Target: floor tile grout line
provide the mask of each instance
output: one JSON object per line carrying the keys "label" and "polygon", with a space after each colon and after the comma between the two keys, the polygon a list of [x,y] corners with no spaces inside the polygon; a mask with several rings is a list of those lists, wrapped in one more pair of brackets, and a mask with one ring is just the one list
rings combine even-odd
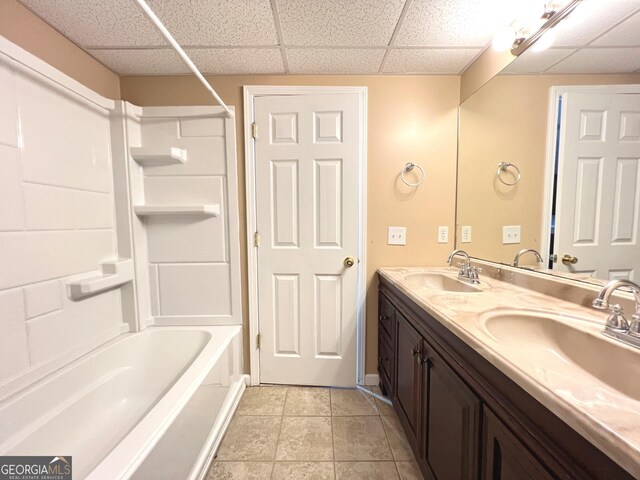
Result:
{"label": "floor tile grout line", "polygon": [[287,398],[289,389],[288,387],[285,387],[285,392],[280,419],[280,427],[276,444],[273,460],[275,462],[277,457],[277,453],[278,447],[282,433],[283,426],[284,420],[284,410],[286,403]]}
{"label": "floor tile grout line", "polygon": [[389,435],[387,431],[387,429],[381,415],[379,418],[382,425],[383,430],[385,434],[385,438],[387,442],[392,458],[395,463],[396,460],[396,456],[391,445],[391,443],[389,439]]}

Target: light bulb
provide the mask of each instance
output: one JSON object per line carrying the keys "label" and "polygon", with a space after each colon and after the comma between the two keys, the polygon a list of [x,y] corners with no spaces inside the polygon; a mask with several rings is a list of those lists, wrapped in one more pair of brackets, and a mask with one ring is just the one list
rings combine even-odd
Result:
{"label": "light bulb", "polygon": [[533,45],[530,49],[534,52],[540,52],[545,50],[549,48],[554,42],[556,38],[556,34],[555,34],[554,30],[549,30],[541,36]]}
{"label": "light bulb", "polygon": [[492,41],[492,48],[497,51],[501,52],[510,49],[515,39],[515,31],[510,27],[503,27],[497,31]]}

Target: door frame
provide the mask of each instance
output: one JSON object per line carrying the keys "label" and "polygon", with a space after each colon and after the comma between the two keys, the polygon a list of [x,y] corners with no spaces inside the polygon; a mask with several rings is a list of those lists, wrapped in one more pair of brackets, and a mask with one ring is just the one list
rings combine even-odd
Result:
{"label": "door frame", "polygon": [[253,86],[243,86],[244,108],[244,138],[245,162],[247,261],[248,280],[250,381],[251,385],[260,385],[260,352],[256,341],[259,330],[258,295],[258,261],[254,235],[256,228],[255,142],[252,137],[252,125],[255,119],[254,99],[259,96],[334,94],[357,94],[359,99],[361,121],[360,125],[359,184],[358,254],[359,262],[357,266],[357,329],[356,336],[357,346],[356,369],[356,383],[362,386],[365,382],[366,318],[366,263],[367,165],[367,87],[317,86]]}
{"label": "door frame", "polygon": [[[559,119],[558,105],[561,97],[571,92],[580,93],[640,94],[640,85],[634,84],[626,85],[584,85],[554,86],[550,87],[548,114],[544,184],[542,227],[541,238],[542,244],[540,252],[547,266],[549,260],[550,252],[552,205],[554,192],[553,181],[555,170],[555,157],[556,145],[559,140],[557,127]],[[559,164],[558,171],[558,179],[563,166]],[[560,183],[556,187],[560,189]]]}

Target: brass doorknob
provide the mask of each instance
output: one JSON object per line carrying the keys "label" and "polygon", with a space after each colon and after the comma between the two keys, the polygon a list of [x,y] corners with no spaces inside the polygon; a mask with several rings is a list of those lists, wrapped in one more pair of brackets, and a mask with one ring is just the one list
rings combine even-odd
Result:
{"label": "brass doorknob", "polygon": [[355,263],[355,259],[352,257],[346,257],[343,262],[344,266],[347,268],[348,268],[352,267]]}
{"label": "brass doorknob", "polygon": [[562,263],[565,265],[573,265],[579,262],[577,257],[574,257],[568,254],[565,254],[562,258]]}

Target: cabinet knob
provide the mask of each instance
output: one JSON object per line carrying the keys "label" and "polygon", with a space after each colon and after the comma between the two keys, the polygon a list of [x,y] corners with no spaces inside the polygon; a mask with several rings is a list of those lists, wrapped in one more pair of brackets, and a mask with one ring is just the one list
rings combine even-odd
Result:
{"label": "cabinet knob", "polygon": [[420,351],[419,348],[413,347],[412,348],[412,354],[415,358],[418,354],[419,356]]}

